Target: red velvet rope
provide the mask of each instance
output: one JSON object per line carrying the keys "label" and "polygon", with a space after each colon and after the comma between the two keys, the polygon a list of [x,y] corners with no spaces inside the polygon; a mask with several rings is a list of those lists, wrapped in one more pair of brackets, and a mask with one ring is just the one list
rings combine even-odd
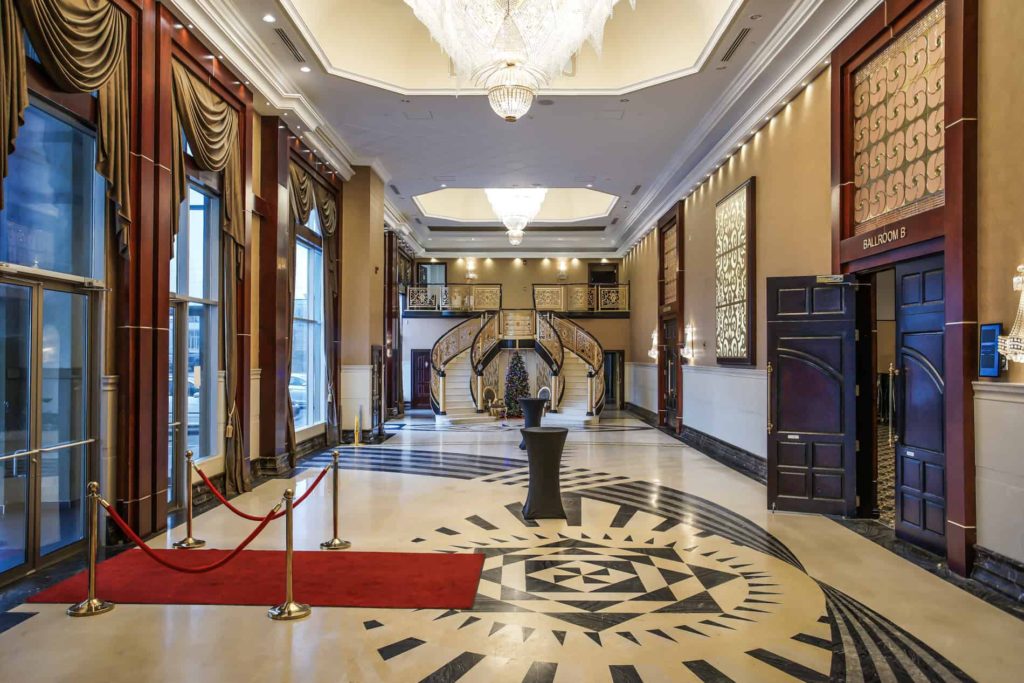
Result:
{"label": "red velvet rope", "polygon": [[220,568],[232,560],[254,540],[275,517],[273,513],[268,513],[265,517],[261,518],[261,522],[253,531],[239,546],[226,556],[217,561],[210,564],[196,567],[183,567],[169,562],[156,553],[132,530],[118,513],[106,502],[101,500],[101,503],[106,510],[109,516],[125,534],[134,543],[153,560],[171,570],[192,574],[205,573]]}
{"label": "red velvet rope", "polygon": [[[259,521],[264,518],[245,513],[237,508],[229,502],[200,468],[196,467],[196,470],[204,482],[216,498],[231,511],[237,515],[251,521]],[[320,483],[328,471],[329,467],[325,467],[307,490],[293,502],[293,507],[296,507],[304,501]],[[285,515],[285,511],[283,510],[274,515],[273,519],[277,519]]]}

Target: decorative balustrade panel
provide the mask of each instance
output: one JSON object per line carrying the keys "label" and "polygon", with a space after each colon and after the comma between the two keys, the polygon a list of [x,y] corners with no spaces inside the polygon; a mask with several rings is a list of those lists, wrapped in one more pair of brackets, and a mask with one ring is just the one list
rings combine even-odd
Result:
{"label": "decorative balustrade panel", "polygon": [[470,285],[431,285],[408,287],[407,311],[446,311],[457,312],[480,311],[497,311],[501,308],[502,294],[501,285]]}
{"label": "decorative balustrade panel", "polygon": [[503,339],[528,339],[533,338],[535,334],[534,322],[534,311],[529,309],[507,309],[501,311],[501,326]]}
{"label": "decorative balustrade panel", "polygon": [[536,322],[537,340],[545,350],[558,368],[561,367],[563,360],[563,348],[562,343],[559,337],[547,316],[537,313]]}
{"label": "decorative balustrade panel", "polygon": [[534,301],[536,310],[541,311],[568,312],[629,312],[629,284],[605,285],[565,284],[563,285],[534,285]]}
{"label": "decorative balustrade panel", "polygon": [[500,320],[498,316],[489,316],[477,334],[473,343],[473,349],[471,355],[472,366],[475,368],[492,348],[500,342]]}

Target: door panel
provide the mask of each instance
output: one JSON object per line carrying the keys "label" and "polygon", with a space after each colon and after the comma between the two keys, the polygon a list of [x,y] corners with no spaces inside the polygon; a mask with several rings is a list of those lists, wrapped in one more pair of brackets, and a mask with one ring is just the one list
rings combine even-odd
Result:
{"label": "door panel", "polygon": [[411,354],[413,394],[411,404],[413,408],[430,408],[430,385],[431,379],[430,350],[413,350]]}
{"label": "door panel", "polygon": [[896,304],[896,355],[897,375],[896,392],[896,532],[898,536],[939,553],[945,553],[946,492],[945,488],[944,291],[943,255],[937,255],[898,265],[895,270],[897,299]]}
{"label": "door panel", "polygon": [[768,390],[769,394],[768,457],[768,505],[781,510],[851,515],[856,509],[857,387],[857,289],[851,284],[819,284],[814,276],[768,278]]}

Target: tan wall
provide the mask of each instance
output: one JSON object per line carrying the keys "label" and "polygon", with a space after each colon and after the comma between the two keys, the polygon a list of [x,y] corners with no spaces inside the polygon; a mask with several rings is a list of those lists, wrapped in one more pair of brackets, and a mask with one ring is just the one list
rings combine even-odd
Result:
{"label": "tan wall", "polygon": [[370,167],[357,167],[356,172],[343,188],[342,214],[342,288],[341,292],[342,312],[341,338],[342,343],[341,364],[346,365],[368,365],[370,361],[370,346],[383,343],[383,297],[384,207],[383,182]]}
{"label": "tan wall", "polygon": [[[558,280],[558,258],[531,258],[527,259],[497,258],[476,258],[475,263],[478,276],[476,282],[483,284],[502,284],[503,308],[533,308],[532,284],[584,283],[588,281],[588,262],[600,262],[600,259],[566,259],[567,280],[562,281]],[[468,259],[441,259],[447,266],[447,279],[450,284],[462,284],[466,282]],[[620,270],[620,280],[624,280]]]}
{"label": "tan wall", "polygon": [[756,176],[756,311],[757,365],[764,368],[766,351],[766,277],[831,273],[830,132],[830,71],[826,70],[691,196],[685,201],[685,299],[684,324],[694,325],[695,365],[716,366],[714,337],[715,331],[715,204],[751,176]]}
{"label": "tan wall", "polygon": [[650,348],[651,334],[658,326],[657,302],[658,298],[658,243],[656,231],[652,231],[624,256],[622,269],[624,278],[628,278],[631,283],[631,319],[629,352],[626,357],[627,362],[650,363],[651,359],[646,355]]}
{"label": "tan wall", "polygon": [[[259,280],[260,233],[262,225],[262,220],[258,214],[253,213],[251,224],[250,251],[249,256],[251,264],[251,276],[249,282],[251,301],[250,313],[251,317],[251,365],[254,369],[259,367],[259,332],[260,326],[259,305],[260,301]],[[258,114],[254,114],[252,125],[252,187],[257,188],[261,187],[262,171],[260,163],[262,135],[261,118]]]}
{"label": "tan wall", "polygon": [[[1024,148],[1019,139],[1020,114],[1024,109],[1024,87],[1021,80],[1024,69],[1024,43],[1019,36],[1024,23],[1024,2],[1004,2],[979,2],[979,170],[978,251],[979,323],[1002,322],[1007,333],[1015,317],[1020,294],[1012,291],[1011,280],[1017,266],[1024,263],[1024,191],[1020,188],[1024,177]],[[1009,381],[1024,382],[1024,364],[1010,363]]]}

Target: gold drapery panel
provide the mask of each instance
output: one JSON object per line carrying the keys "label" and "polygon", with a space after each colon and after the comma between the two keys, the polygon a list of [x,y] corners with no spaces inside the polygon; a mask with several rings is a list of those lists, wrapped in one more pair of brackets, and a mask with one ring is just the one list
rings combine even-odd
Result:
{"label": "gold drapery panel", "polygon": [[306,171],[295,163],[289,163],[289,190],[290,206],[294,220],[301,225],[307,225],[313,209],[316,205],[316,198],[314,192],[314,181]]}
{"label": "gold drapery panel", "polygon": [[227,414],[225,433],[225,487],[230,494],[251,490],[251,480],[242,446],[243,423],[237,409],[238,369],[237,305],[239,281],[244,276],[241,261],[244,251],[245,232],[241,169],[241,144],[237,111],[197,78],[183,65],[175,61],[172,65],[174,106],[172,113],[172,238],[177,232],[181,207],[187,195],[188,177],[181,133],[185,136],[197,165],[204,170],[223,173],[221,204],[222,208],[221,239],[222,325],[221,349],[224,361]]}
{"label": "gold drapery panel", "polygon": [[[0,72],[3,101],[0,123],[5,139],[0,152],[0,181],[7,176],[9,154],[13,152],[18,129],[24,120],[23,113],[28,104],[25,51],[21,31],[25,30],[36,48],[44,69],[60,89],[67,92],[98,92],[96,169],[108,182],[107,196],[115,204],[118,218],[115,222],[121,254],[128,255],[130,213],[130,131],[128,61],[128,17],[109,0],[0,0]],[[3,208],[3,193],[0,187],[0,208]]]}
{"label": "gold drapery panel", "polygon": [[[222,201],[223,210],[222,231],[239,246],[244,246],[244,205],[241,172],[241,155],[238,114],[229,104],[192,74],[183,64],[175,61],[172,65],[174,104],[172,115],[173,122],[172,147],[172,201],[177,215],[187,194],[188,179],[185,164],[185,152],[179,131],[183,131],[195,160],[201,169],[215,172],[223,172]],[[177,231],[179,221],[173,220],[172,237]]]}

